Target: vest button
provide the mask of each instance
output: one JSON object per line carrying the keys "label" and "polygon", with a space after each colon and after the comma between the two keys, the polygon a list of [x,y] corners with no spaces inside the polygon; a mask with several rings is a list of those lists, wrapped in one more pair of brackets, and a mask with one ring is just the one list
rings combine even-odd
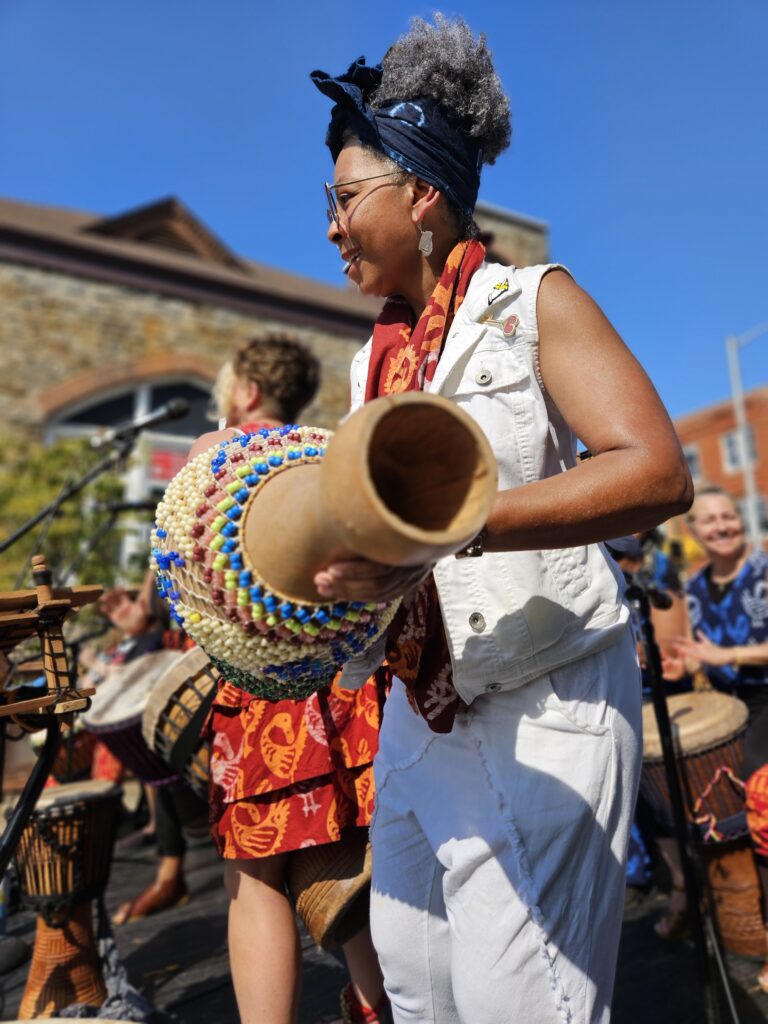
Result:
{"label": "vest button", "polygon": [[498,683],[490,683],[485,688],[485,693],[493,693],[497,692],[501,689],[501,685]]}
{"label": "vest button", "polygon": [[485,620],[482,614],[478,612],[473,612],[469,617],[469,624],[473,631],[477,633],[480,633],[484,631],[486,625]]}
{"label": "vest button", "polygon": [[492,374],[487,369],[482,369],[476,374],[475,380],[478,385],[487,386],[492,380]]}

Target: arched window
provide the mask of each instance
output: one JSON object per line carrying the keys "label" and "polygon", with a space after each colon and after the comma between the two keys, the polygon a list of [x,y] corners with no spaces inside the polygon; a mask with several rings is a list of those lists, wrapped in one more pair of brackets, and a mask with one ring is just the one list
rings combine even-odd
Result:
{"label": "arched window", "polygon": [[[102,390],[57,411],[46,421],[45,440],[49,442],[61,437],[98,437],[104,429],[126,424],[145,416],[175,398],[185,399],[190,411],[182,418],[167,421],[139,434],[125,473],[124,503],[140,507],[156,505],[170,480],[184,464],[192,442],[203,433],[216,428],[210,413],[211,384],[201,379],[196,382],[186,375],[183,381],[165,377]],[[134,560],[140,565],[146,561],[151,518],[147,511],[127,519],[121,561],[125,565]]]}

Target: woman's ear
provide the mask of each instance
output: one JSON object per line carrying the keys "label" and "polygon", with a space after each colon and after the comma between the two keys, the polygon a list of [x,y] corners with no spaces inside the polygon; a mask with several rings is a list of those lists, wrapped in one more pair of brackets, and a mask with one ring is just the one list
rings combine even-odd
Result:
{"label": "woman's ear", "polygon": [[413,184],[413,193],[412,216],[414,224],[420,225],[429,211],[433,209],[440,200],[442,193],[434,186],[417,178]]}
{"label": "woman's ear", "polygon": [[259,384],[255,381],[249,380],[247,384],[246,393],[246,409],[250,412],[260,407],[262,400],[262,393]]}

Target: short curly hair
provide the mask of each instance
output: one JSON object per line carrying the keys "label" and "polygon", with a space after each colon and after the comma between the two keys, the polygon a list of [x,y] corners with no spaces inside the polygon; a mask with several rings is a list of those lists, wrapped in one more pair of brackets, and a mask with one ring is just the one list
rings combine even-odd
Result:
{"label": "short curly hair", "polygon": [[258,384],[266,405],[270,405],[287,422],[295,422],[302,409],[312,401],[318,391],[320,380],[320,365],[318,359],[304,346],[288,334],[272,334],[264,337],[257,337],[244,342],[238,348],[232,360],[232,370],[235,376]]}
{"label": "short curly hair", "polygon": [[430,96],[457,119],[463,130],[482,146],[484,163],[492,164],[509,145],[511,137],[511,122],[509,102],[494,67],[484,33],[475,38],[466,22],[462,18],[451,19],[436,12],[433,25],[420,18],[412,19],[410,32],[400,38],[389,48],[382,61],[383,74],[381,83],[371,100],[373,108],[396,101]]}

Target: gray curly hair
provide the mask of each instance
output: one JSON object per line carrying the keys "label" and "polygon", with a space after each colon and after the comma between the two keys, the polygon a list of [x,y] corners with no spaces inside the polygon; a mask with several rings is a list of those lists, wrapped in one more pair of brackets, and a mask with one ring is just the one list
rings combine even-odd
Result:
{"label": "gray curly hair", "polygon": [[373,107],[398,100],[407,100],[428,95],[457,118],[464,131],[477,140],[482,147],[484,163],[492,164],[509,144],[511,136],[510,106],[494,67],[484,34],[480,34],[476,40],[468,24],[461,18],[451,19],[437,12],[431,25],[419,17],[412,20],[410,32],[397,40],[389,49],[382,60],[383,74],[382,81],[371,101]]}

